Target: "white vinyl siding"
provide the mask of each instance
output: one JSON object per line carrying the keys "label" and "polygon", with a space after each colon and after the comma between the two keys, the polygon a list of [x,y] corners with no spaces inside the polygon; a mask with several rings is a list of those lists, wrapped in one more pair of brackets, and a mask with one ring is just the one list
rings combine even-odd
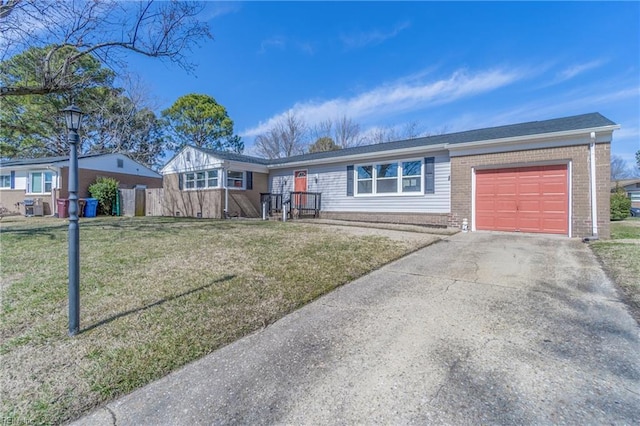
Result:
{"label": "white vinyl siding", "polygon": [[[423,157],[435,157],[434,169],[435,189],[434,194],[417,194],[409,192],[395,194],[356,196],[347,196],[347,166],[354,164],[349,162],[320,166],[308,166],[308,176],[317,176],[317,182],[310,178],[308,192],[322,192],[322,210],[337,212],[369,212],[392,213],[450,213],[450,163],[448,154],[444,152],[426,153]],[[271,193],[284,193],[287,197],[293,186],[293,168],[270,170],[269,184]],[[405,157],[391,158],[368,164],[384,164],[394,161],[399,162],[410,161]],[[353,168],[357,173],[357,165]],[[358,184],[354,178],[354,186]]]}

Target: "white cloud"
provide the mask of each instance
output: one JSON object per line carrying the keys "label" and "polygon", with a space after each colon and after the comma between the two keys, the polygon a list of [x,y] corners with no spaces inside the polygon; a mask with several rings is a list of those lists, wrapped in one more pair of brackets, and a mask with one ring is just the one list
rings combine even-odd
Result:
{"label": "white cloud", "polygon": [[286,41],[285,37],[281,36],[275,36],[268,39],[262,40],[260,49],[258,53],[262,54],[266,53],[269,49],[276,48],[280,50],[284,50],[286,46]]}
{"label": "white cloud", "polygon": [[607,61],[600,59],[589,62],[580,64],[573,65],[565,69],[558,74],[556,82],[566,81],[575,77],[578,75],[590,70],[601,66]]}
{"label": "white cloud", "polygon": [[343,34],[340,38],[346,49],[353,49],[365,47],[366,45],[379,44],[388,39],[395,37],[402,31],[410,27],[410,22],[406,21],[396,25],[391,31],[387,31],[374,30],[367,32],[360,32],[347,35]]}
{"label": "white cloud", "polygon": [[324,101],[309,101],[297,103],[288,110],[273,116],[258,125],[241,133],[244,137],[252,137],[264,133],[291,111],[303,118],[310,125],[314,125],[324,120],[344,115],[361,122],[374,119],[381,116],[387,117],[402,112],[412,111],[452,102],[459,99],[491,91],[510,84],[525,77],[525,73],[518,70],[496,69],[474,73],[463,70],[456,71],[446,78],[425,83],[404,77],[391,84],[383,85],[349,98],[337,98]]}
{"label": "white cloud", "polygon": [[261,42],[261,46],[258,52],[260,54],[266,54],[270,50],[275,49],[282,50],[286,50],[289,45],[301,52],[312,56],[315,52],[314,46],[310,42],[305,42],[288,39],[287,37],[283,36],[275,36],[270,38],[266,39]]}

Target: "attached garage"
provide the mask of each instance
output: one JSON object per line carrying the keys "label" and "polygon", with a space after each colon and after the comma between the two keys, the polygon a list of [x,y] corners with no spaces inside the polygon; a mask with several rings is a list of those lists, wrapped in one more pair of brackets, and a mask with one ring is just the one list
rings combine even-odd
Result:
{"label": "attached garage", "polygon": [[526,167],[493,169],[476,171],[475,221],[477,230],[489,230],[557,234],[569,235],[569,178],[566,164]]}

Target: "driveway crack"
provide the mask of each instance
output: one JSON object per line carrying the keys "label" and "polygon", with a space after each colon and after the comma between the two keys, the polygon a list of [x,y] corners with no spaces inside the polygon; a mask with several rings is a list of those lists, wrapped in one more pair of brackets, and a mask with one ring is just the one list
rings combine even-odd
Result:
{"label": "driveway crack", "polygon": [[115,412],[112,410],[107,406],[104,407],[104,408],[110,415],[112,419],[113,425],[113,426],[117,426],[117,418]]}

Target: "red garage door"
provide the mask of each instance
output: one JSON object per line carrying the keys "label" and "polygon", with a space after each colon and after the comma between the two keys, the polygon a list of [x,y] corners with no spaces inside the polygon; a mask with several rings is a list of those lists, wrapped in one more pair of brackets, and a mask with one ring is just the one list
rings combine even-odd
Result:
{"label": "red garage door", "polygon": [[554,165],[520,168],[514,168],[491,170],[480,170],[476,172],[476,199],[475,210],[476,230],[490,230],[568,234],[568,182],[566,165]]}

